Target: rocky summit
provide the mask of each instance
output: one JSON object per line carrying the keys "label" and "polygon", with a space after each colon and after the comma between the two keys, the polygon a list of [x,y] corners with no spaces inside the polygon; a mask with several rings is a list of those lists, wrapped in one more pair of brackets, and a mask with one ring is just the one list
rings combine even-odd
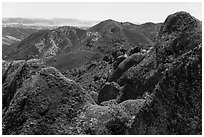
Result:
{"label": "rocky summit", "polygon": [[[121,23],[111,20],[104,21],[86,30],[81,30],[78,28],[66,27],[62,27],[52,30],[44,30],[33,33],[19,43],[14,44],[12,50],[5,51],[5,55],[2,65],[2,131],[4,135],[85,135],[184,135],[202,135],[202,24],[199,20],[187,13],[182,11],[169,15],[162,24],[147,23],[140,25],[136,25],[129,23]],[[161,29],[154,29],[154,33],[148,33],[149,30],[153,30],[152,27]],[[156,37],[152,34],[158,34]]]}

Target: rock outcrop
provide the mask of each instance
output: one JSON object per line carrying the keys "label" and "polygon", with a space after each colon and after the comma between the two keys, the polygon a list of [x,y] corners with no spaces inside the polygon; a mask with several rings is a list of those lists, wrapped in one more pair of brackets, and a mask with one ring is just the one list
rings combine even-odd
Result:
{"label": "rock outcrop", "polygon": [[179,134],[181,135],[186,134],[190,135],[191,134],[202,134],[202,88],[201,71],[202,73],[201,64],[202,57],[201,52],[201,48],[196,47],[196,48],[186,53],[174,61],[169,68],[165,71],[165,75],[162,79],[157,85],[152,94],[150,103],[146,105],[135,115],[136,117],[132,127],[129,134]]}
{"label": "rock outcrop", "polygon": [[[151,76],[144,79],[144,83],[137,82],[143,86],[139,86],[144,92],[149,90],[152,94],[148,97],[150,101],[135,115],[135,120],[129,132],[131,134],[202,134],[202,120],[201,115],[202,105],[202,101],[201,97],[202,93],[202,78],[201,72],[202,56],[201,33],[201,23],[196,19],[189,14],[184,12],[179,12],[169,16],[166,20],[161,28],[159,35],[158,41],[156,44],[156,64],[154,70],[149,68],[143,67],[140,69],[149,69],[144,76],[151,72]],[[132,75],[132,79],[138,80],[139,77],[133,77],[138,75]],[[152,79],[157,78],[150,85],[146,84],[153,80]],[[141,73],[140,71],[136,73]]]}
{"label": "rock outcrop", "polygon": [[168,16],[161,28],[159,33],[158,40],[157,45],[156,43],[157,57],[157,62],[158,64],[163,63],[169,63],[173,61],[176,58],[184,53],[188,52],[188,51],[197,46],[202,42],[202,23],[198,20],[190,15],[189,13],[183,12],[179,12]]}
{"label": "rock outcrop", "polygon": [[[71,120],[77,116],[85,106],[85,105],[94,104],[96,103],[85,93],[80,85],[73,81],[63,76],[59,71],[54,68],[40,68],[41,66],[32,62],[26,61],[28,62],[20,62],[15,64],[19,68],[14,72],[8,74],[6,82],[11,81],[9,85],[4,84],[3,93],[3,99],[5,103],[3,104],[5,111],[3,115],[3,134],[70,134],[69,127]],[[11,75],[13,79],[10,80]]]}

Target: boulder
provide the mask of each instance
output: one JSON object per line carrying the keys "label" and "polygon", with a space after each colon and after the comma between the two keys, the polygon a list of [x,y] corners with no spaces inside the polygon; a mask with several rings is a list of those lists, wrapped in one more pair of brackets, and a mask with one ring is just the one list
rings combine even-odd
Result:
{"label": "boulder", "polygon": [[105,83],[101,89],[100,89],[98,93],[99,93],[98,98],[98,102],[99,104],[104,101],[107,101],[113,99],[117,99],[115,98],[119,95],[120,91],[120,87],[117,83],[113,82],[109,83],[111,82],[106,82],[108,83]]}
{"label": "boulder", "polygon": [[114,71],[110,77],[109,77],[108,81],[110,82],[114,81],[115,82],[131,67],[134,65],[136,65],[142,61],[144,59],[145,55],[145,54],[136,53],[134,54],[122,61],[119,65],[115,71],[114,69]]}

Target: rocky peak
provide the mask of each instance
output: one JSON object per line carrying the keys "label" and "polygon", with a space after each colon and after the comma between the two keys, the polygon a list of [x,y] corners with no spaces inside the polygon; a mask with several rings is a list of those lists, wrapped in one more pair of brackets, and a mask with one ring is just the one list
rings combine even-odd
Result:
{"label": "rocky peak", "polygon": [[160,37],[165,33],[171,34],[169,33],[175,33],[181,31],[186,31],[194,28],[197,27],[199,20],[198,20],[194,17],[189,14],[189,13],[182,11],[181,12],[177,12],[168,16],[165,21],[162,27],[161,28],[159,33]]}
{"label": "rocky peak", "polygon": [[168,16],[164,23],[161,27],[156,45],[157,55],[157,60],[158,64],[161,63],[168,63],[172,62],[172,60],[176,58],[180,55],[187,52],[200,44],[202,39],[202,31],[201,22],[197,19],[189,14],[190,13],[182,12],[178,12]]}

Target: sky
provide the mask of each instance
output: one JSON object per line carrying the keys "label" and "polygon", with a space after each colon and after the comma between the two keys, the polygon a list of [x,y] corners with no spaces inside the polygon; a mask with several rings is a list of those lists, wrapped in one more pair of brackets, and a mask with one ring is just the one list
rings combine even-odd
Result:
{"label": "sky", "polygon": [[191,2],[184,2],[180,3],[176,2],[170,2],[172,3],[166,2],[162,3],[156,2],[117,2],[96,2],[98,3],[90,2],[76,2],[78,3],[70,2],[16,2],[18,3],[12,2],[2,2],[2,17],[11,17],[16,18],[14,17],[29,18],[71,18],[84,20],[103,21],[101,20],[111,19],[122,22],[126,22],[127,21],[137,23],[153,22],[157,23],[160,22],[164,22],[167,16],[173,13],[180,11],[184,11],[188,12],[193,16],[202,21],[202,4],[198,2],[193,3]]}

